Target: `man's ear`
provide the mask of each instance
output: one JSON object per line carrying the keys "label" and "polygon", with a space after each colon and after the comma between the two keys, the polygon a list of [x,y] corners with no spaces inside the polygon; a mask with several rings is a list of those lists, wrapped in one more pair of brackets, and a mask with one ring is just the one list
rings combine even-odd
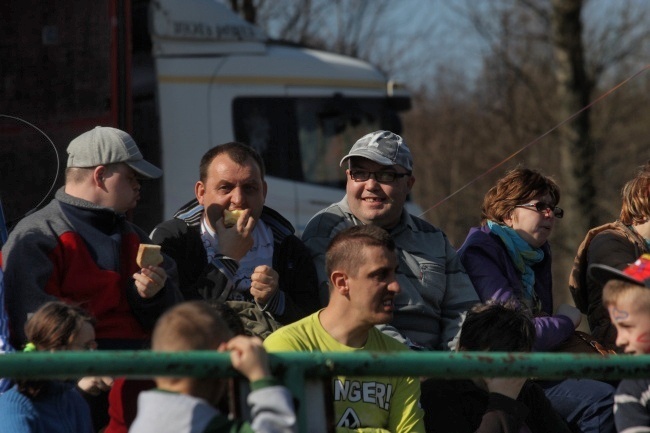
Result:
{"label": "man's ear", "polygon": [[198,181],[195,185],[195,195],[200,205],[203,205],[203,200],[205,193],[205,186],[202,181]]}
{"label": "man's ear", "polygon": [[342,271],[334,271],[330,276],[331,285],[336,292],[346,297],[349,292],[348,281],[348,277],[346,273]]}
{"label": "man's ear", "polygon": [[407,183],[408,191],[410,192],[415,182],[415,177],[412,175],[408,178]]}
{"label": "man's ear", "polygon": [[94,184],[103,188],[105,180],[107,174],[107,170],[106,166],[101,165],[94,168],[92,176]]}

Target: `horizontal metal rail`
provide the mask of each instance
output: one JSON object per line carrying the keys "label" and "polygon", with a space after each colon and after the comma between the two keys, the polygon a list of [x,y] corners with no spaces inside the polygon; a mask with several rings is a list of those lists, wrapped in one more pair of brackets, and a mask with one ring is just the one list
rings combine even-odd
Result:
{"label": "horizontal metal rail", "polygon": [[[407,376],[452,379],[478,377],[525,377],[546,379],[589,378],[608,380],[627,378],[650,378],[650,355],[634,356],[617,355],[605,356],[585,354],[550,353],[408,352],[395,353],[324,353],[290,352],[269,354],[269,358],[273,372],[291,391],[294,397],[301,402],[312,401],[306,389],[312,389],[307,382],[336,375],[355,376],[381,375],[386,376]],[[37,352],[0,355],[0,377],[28,379],[42,378],[59,379],[101,375],[138,378],[160,376],[203,377],[236,377],[240,375],[232,367],[228,353],[202,351],[177,353],[157,353],[149,351],[97,351],[93,352]],[[315,430],[313,413],[307,404],[299,404],[298,409],[299,432],[332,431],[324,425]]]}
{"label": "horizontal metal rail", "polygon": [[[635,356],[617,355],[608,356],[558,353],[412,352],[390,353],[324,353],[286,352],[269,354],[273,371],[281,377],[292,371],[300,371],[304,377],[324,377],[338,374],[361,376],[375,375],[447,378],[490,377],[530,377],[550,379],[575,378],[591,378],[607,380],[626,378],[650,378],[650,355]],[[156,353],[149,351],[95,351],[91,352],[38,352],[9,354],[0,356],[0,377],[23,378],[66,378],[93,375],[106,375],[136,377],[173,376],[212,377],[216,376],[231,377],[239,375],[232,369],[228,354],[204,351],[177,353]]]}

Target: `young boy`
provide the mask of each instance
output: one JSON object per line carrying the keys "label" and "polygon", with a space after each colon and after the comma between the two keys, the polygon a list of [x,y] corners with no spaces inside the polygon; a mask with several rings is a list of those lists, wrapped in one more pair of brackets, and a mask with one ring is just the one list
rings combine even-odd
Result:
{"label": "young boy", "polygon": [[[430,379],[423,382],[421,402],[425,412],[426,432],[467,433],[522,433],[567,433],[571,431],[559,414],[555,412],[540,386],[524,378],[485,378],[461,380],[444,380]],[[502,303],[490,301],[484,304],[479,304],[470,309],[462,325],[457,351],[531,352],[535,336],[535,327],[528,312],[512,302]]]}
{"label": "young boy", "polygon": [[[589,275],[599,283],[604,285],[603,292],[603,302],[617,331],[616,345],[622,348],[626,354],[650,354],[650,289],[650,254],[644,254],[628,267],[621,271],[605,265],[593,265],[589,267]],[[615,395],[615,405],[614,410],[616,427],[618,432],[633,432],[637,433],[650,432],[650,403],[648,399],[650,392],[650,379],[628,379],[620,382]]]}
{"label": "young boy", "polygon": [[219,378],[191,378],[159,377],[155,378],[157,389],[140,393],[138,400],[138,414],[129,432],[142,433],[154,431],[158,433],[170,432],[179,433],[253,432],[295,432],[296,420],[291,395],[285,387],[279,386],[271,376],[266,353],[260,339],[241,336],[233,337],[225,321],[214,308],[202,301],[184,302],[171,309],[160,318],[155,327],[152,339],[152,350],[159,352],[175,352],[197,350],[209,350],[230,351],[233,367],[239,371],[250,381],[252,390],[247,399],[251,406],[252,420],[250,424],[239,420],[230,420],[226,414],[220,413],[216,406],[225,391],[227,382]]}

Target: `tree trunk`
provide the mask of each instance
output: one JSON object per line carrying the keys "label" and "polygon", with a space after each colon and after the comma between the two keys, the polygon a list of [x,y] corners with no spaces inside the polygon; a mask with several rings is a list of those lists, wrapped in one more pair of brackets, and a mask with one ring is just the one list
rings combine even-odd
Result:
{"label": "tree trunk", "polygon": [[[566,209],[565,218],[562,223],[564,234],[561,247],[566,253],[575,252],[580,242],[589,228],[597,224],[595,205],[595,184],[593,176],[594,154],[594,145],[591,137],[590,110],[585,110],[570,121],[564,124],[556,131],[559,151],[562,195],[562,206]],[[568,118],[579,111],[589,103],[593,86],[586,73],[582,39],[582,25],[580,18],[583,0],[552,0],[552,39],[555,62],[555,74],[557,79],[558,123]]]}

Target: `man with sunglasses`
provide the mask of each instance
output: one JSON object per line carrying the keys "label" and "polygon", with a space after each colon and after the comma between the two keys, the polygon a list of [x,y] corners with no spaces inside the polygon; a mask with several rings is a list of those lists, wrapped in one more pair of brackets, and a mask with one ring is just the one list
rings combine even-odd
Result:
{"label": "man with sunglasses", "polygon": [[412,157],[409,149],[402,137],[389,131],[375,131],[359,139],[339,164],[347,163],[346,173],[347,177],[346,194],[341,201],[321,211],[310,220],[303,234],[303,239],[311,251],[318,272],[321,303],[328,304],[328,277],[325,271],[325,251],[330,240],[344,228],[355,225],[376,225],[388,231],[394,239],[397,247],[399,262],[397,277],[401,290],[394,300],[395,309],[393,319],[390,324],[380,326],[383,331],[416,350],[451,349],[460,327],[461,315],[478,301],[478,297],[453,248],[442,231],[418,217],[409,214],[405,208],[407,197],[415,181],[412,171]]}

